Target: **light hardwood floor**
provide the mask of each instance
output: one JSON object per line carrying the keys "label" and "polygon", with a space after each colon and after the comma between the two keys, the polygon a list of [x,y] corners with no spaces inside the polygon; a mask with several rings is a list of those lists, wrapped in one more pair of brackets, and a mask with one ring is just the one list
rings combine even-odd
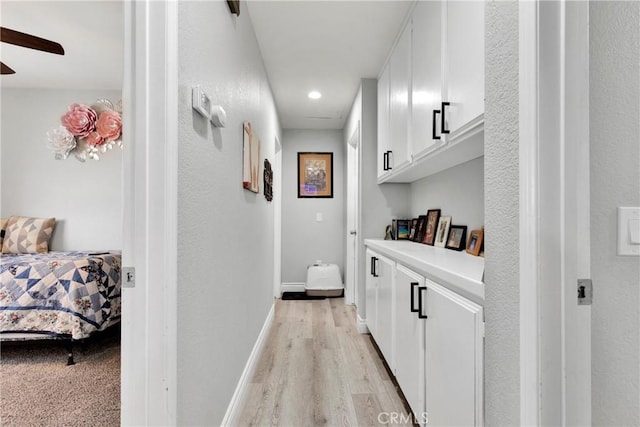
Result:
{"label": "light hardwood floor", "polygon": [[273,325],[259,363],[249,388],[246,403],[239,419],[239,426],[259,426],[272,425],[298,427],[305,426],[368,426],[383,425],[394,419],[393,425],[408,425],[398,423],[401,419],[408,420],[405,405],[370,338],[357,332],[354,306],[346,306],[343,298],[330,298],[323,300],[289,301],[277,300]]}

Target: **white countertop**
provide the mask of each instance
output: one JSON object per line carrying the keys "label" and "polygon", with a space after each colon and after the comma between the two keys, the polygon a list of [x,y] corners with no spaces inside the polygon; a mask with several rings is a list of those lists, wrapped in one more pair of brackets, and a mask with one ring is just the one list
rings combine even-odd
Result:
{"label": "white countertop", "polygon": [[482,305],[484,301],[484,285],[483,281],[484,269],[484,258],[471,255],[466,252],[431,246],[406,240],[365,239],[364,244],[371,249],[406,266],[429,279],[450,289]]}

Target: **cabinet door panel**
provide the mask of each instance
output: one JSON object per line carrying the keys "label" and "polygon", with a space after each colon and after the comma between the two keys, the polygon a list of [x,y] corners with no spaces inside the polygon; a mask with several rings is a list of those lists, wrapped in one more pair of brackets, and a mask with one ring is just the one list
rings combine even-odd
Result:
{"label": "cabinet door panel", "polygon": [[417,310],[418,294],[418,288],[424,286],[425,279],[416,273],[398,264],[396,269],[395,282],[395,292],[396,296],[395,303],[396,322],[395,329],[395,372],[397,381],[407,401],[419,421],[424,413],[424,321],[418,317],[418,313],[412,311],[412,307]]}
{"label": "cabinet door panel", "polygon": [[389,121],[389,65],[383,71],[379,77],[377,90],[378,110],[378,167],[378,176],[379,178],[389,173],[385,168],[385,153],[390,150],[389,145],[390,136]]}
{"label": "cabinet door panel", "polygon": [[409,24],[404,29],[390,59],[390,109],[389,113],[390,121],[390,141],[392,153],[390,164],[391,168],[399,168],[410,162],[409,141],[409,105],[411,82],[411,25]]}
{"label": "cabinet door panel", "polygon": [[377,328],[377,333],[374,337],[389,366],[393,367],[393,348],[392,341],[393,337],[392,333],[393,329],[393,284],[394,262],[384,257],[379,257],[377,266],[379,275],[378,280]]}
{"label": "cabinet door panel", "polygon": [[446,6],[446,31],[447,95],[445,100],[451,103],[446,109],[446,119],[449,131],[453,133],[471,120],[484,113],[484,1],[447,1]]}
{"label": "cabinet door panel", "polygon": [[376,328],[377,324],[377,278],[372,275],[373,260],[375,261],[376,254],[373,252],[367,249],[366,254],[367,265],[366,267],[365,290],[365,299],[366,321],[369,332],[375,337],[377,330]]}
{"label": "cabinet door panel", "polygon": [[[413,12],[412,41],[412,54],[411,58],[412,70],[411,140],[413,161],[441,146],[445,139],[433,139],[434,130],[433,126],[434,110],[440,110],[442,95],[441,24],[441,3],[437,1],[418,2]],[[440,136],[440,124],[438,119],[436,126],[436,136]]]}
{"label": "cabinet door panel", "polygon": [[482,307],[430,281],[426,281],[427,288],[425,306],[425,312],[428,317],[425,322],[425,365],[426,387],[426,411],[428,415],[428,425],[454,425],[477,426],[482,424],[482,337],[481,333],[482,315]]}

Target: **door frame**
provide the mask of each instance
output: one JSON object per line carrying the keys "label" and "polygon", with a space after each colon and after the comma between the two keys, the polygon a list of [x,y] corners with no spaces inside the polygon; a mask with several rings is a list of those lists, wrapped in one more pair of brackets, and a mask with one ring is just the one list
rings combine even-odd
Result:
{"label": "door frame", "polygon": [[[589,205],[589,145],[583,142],[589,140],[589,75],[588,2],[548,2],[541,8],[541,0],[519,3],[519,108],[520,262],[520,425],[539,425],[547,423],[562,425],[591,425],[591,368],[590,307],[577,306],[575,277],[588,278],[590,274]],[[550,224],[548,207],[558,214],[557,220]],[[557,134],[549,138],[549,127],[553,127]],[[548,252],[557,254],[560,260],[547,256]],[[540,172],[544,164],[544,177]]]}
{"label": "door frame", "polygon": [[[356,305],[358,300],[359,265],[361,256],[360,243],[360,152],[361,144],[360,121],[358,121],[352,134],[347,142],[347,207],[346,205],[347,219],[346,223],[347,227],[346,242],[347,242],[346,255],[346,260],[345,283],[352,276],[351,282],[346,284],[345,300],[347,304]],[[352,238],[350,234],[353,229],[356,233],[353,239],[353,258],[349,257],[349,246]],[[353,227],[349,227],[350,219],[354,221]],[[355,196],[350,194],[351,190],[355,192]],[[351,166],[353,161],[356,166]],[[352,201],[356,202],[352,206]]]}
{"label": "door frame", "polygon": [[123,2],[124,20],[123,137],[124,141],[123,164],[123,265],[136,268],[135,286],[123,288],[121,341],[121,425],[177,425],[177,254],[178,122],[178,24],[177,1],[140,0],[133,2]]}

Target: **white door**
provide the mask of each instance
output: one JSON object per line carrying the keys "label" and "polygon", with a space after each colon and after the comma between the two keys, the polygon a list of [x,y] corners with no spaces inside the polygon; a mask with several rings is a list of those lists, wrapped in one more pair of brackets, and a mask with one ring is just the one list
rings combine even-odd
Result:
{"label": "white door", "polygon": [[357,291],[358,293],[358,269],[360,253],[359,235],[359,167],[360,123],[358,122],[353,134],[348,142],[347,149],[348,164],[347,171],[347,236],[345,294],[347,304],[355,304],[358,300]]}
{"label": "white door", "polygon": [[591,311],[589,305],[578,305],[578,279],[588,279],[590,275],[589,93],[589,2],[522,2],[519,13],[520,39],[519,47],[520,67],[520,193],[529,196],[521,199],[520,287],[521,337],[521,421],[523,425],[591,425]]}
{"label": "white door", "polygon": [[389,114],[390,108],[390,98],[389,94],[390,86],[390,66],[388,63],[380,74],[377,85],[377,124],[378,136],[377,151],[378,155],[377,162],[377,175],[379,179],[389,173],[388,157],[390,150],[390,118]]}
{"label": "white door", "polygon": [[420,290],[419,307],[427,317],[425,321],[425,349],[426,411],[427,425],[440,426],[483,426],[483,374],[483,351],[482,322],[483,316],[482,307],[464,298],[433,282],[426,280],[426,286]]}
{"label": "white door", "polygon": [[274,288],[274,296],[278,299],[281,295],[281,287],[282,249],[282,200],[281,196],[282,186],[281,175],[282,177],[282,153],[280,141],[277,137],[275,140],[275,152],[273,168],[273,198],[272,202],[274,205]]}
{"label": "white door", "polygon": [[393,303],[394,299],[393,294],[393,286],[395,263],[391,260],[382,256],[378,256],[374,266],[378,281],[377,304],[377,335],[373,335],[376,342],[389,366],[393,368],[395,365],[393,349],[394,330]]}
{"label": "white door", "polygon": [[444,106],[441,114],[445,116],[448,131],[453,133],[467,123],[484,113],[484,1],[447,1],[445,9],[446,19],[445,24],[446,28],[445,73],[445,101],[449,102],[450,106]]}
{"label": "white door", "polygon": [[412,155],[414,161],[429,153],[443,144],[444,140],[440,134],[440,117],[437,111],[441,110],[442,90],[441,31],[441,12],[442,4],[437,1],[424,1],[417,3],[413,13],[412,25],[412,86],[411,133]]}
{"label": "white door", "polygon": [[424,408],[424,356],[425,352],[424,333],[424,320],[420,316],[418,308],[418,289],[424,286],[425,278],[399,264],[396,268],[394,289],[395,295],[395,370],[396,379],[410,407],[420,424],[425,425]]}
{"label": "white door", "polygon": [[389,93],[390,149],[391,153],[387,160],[387,166],[393,171],[402,167],[411,161],[411,155],[409,147],[410,137],[409,133],[411,73],[411,23],[409,23],[403,31],[394,49],[390,60]]}

